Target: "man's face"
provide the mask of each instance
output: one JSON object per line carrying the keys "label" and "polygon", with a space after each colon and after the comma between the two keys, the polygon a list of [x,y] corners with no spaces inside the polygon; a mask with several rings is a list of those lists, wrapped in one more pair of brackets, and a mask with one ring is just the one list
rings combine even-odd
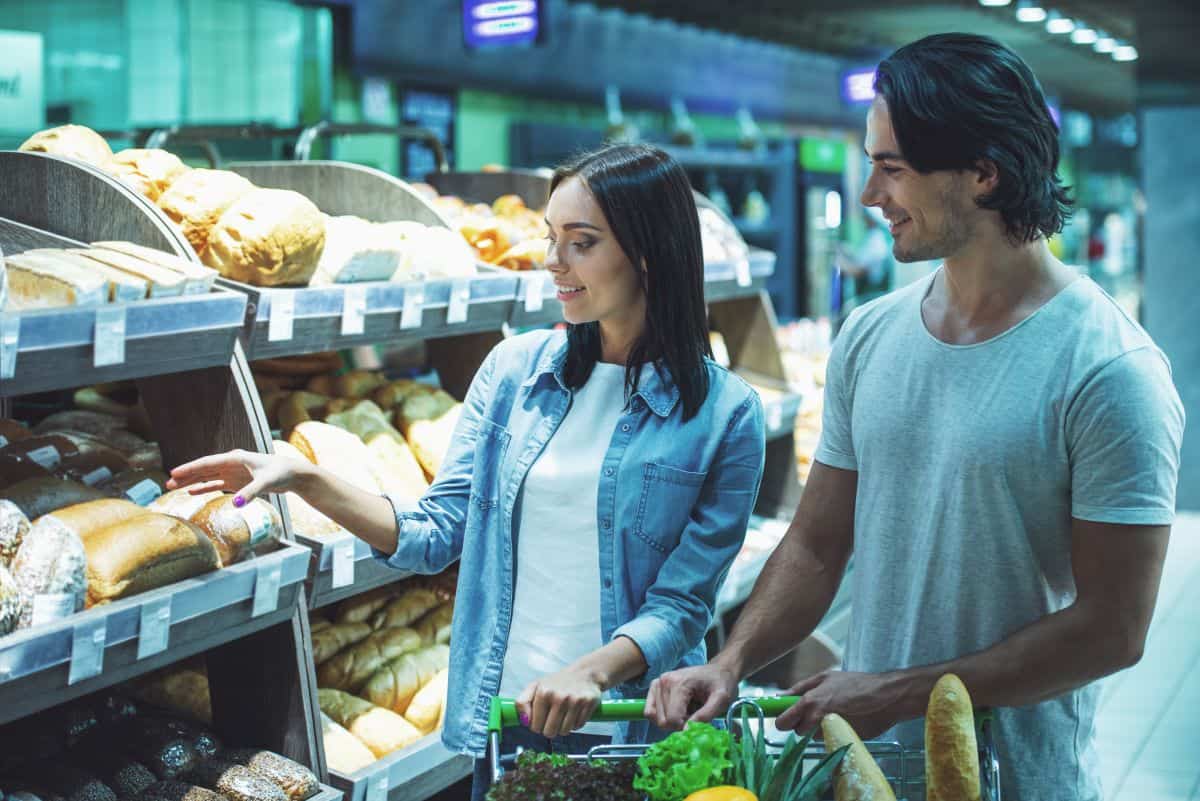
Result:
{"label": "man's face", "polygon": [[894,241],[893,254],[899,262],[908,262],[952,258],[971,240],[979,211],[969,189],[970,173],[942,170],[924,174],[918,172],[905,160],[895,137],[886,101],[877,95],[868,113],[865,150],[873,165],[861,198],[862,205],[877,207],[883,212]]}

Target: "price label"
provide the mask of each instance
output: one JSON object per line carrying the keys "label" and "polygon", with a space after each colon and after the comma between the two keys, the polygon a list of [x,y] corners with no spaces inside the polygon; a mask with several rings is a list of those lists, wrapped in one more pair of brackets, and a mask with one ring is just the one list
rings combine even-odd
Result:
{"label": "price label", "polygon": [[72,685],[99,675],[103,668],[103,660],[106,637],[106,619],[101,619],[79,624],[74,627],[69,671],[68,684]]}
{"label": "price label", "polygon": [[278,562],[265,566],[261,565],[257,568],[252,609],[252,617],[258,617],[273,612],[278,608],[281,579],[281,566]]}
{"label": "price label", "polygon": [[272,342],[292,340],[294,333],[295,297],[292,292],[284,290],[271,293],[269,297],[270,301],[268,328],[268,340]]}
{"label": "price label", "polygon": [[471,291],[469,279],[456,279],[451,283],[447,315],[447,324],[459,324],[467,322],[468,318]]}
{"label": "price label", "polygon": [[168,645],[171,620],[171,599],[170,596],[148,602],[141,607],[137,659],[141,660],[165,651]]}
{"label": "price label", "polygon": [[544,307],[544,290],[546,279],[546,272],[535,271],[524,277],[524,309],[526,313],[537,313]]}
{"label": "price label", "polygon": [[15,375],[17,353],[19,348],[20,316],[12,313],[0,313],[0,379],[12,379]]}
{"label": "price label", "polygon": [[354,557],[355,543],[353,537],[337,541],[333,544],[332,573],[332,588],[336,589],[352,585],[355,577]]}
{"label": "price label", "polygon": [[420,284],[413,284],[405,287],[400,328],[405,331],[421,327],[423,319],[423,309],[425,301],[425,293],[424,286]]}
{"label": "price label", "polygon": [[782,421],[783,414],[782,405],[778,403],[772,403],[766,407],[766,423],[768,431],[775,432],[779,430],[782,426],[783,420]]}
{"label": "price label", "polygon": [[99,367],[123,364],[125,360],[126,320],[126,307],[122,305],[107,305],[96,308],[94,336],[94,366]]}
{"label": "price label", "polygon": [[386,801],[388,795],[389,785],[389,781],[386,770],[383,770],[369,778],[367,787],[365,801]]}
{"label": "price label", "polygon": [[85,485],[94,487],[99,484],[107,480],[113,476],[112,472],[107,467],[101,466],[91,471],[83,476],[82,480]]}
{"label": "price label", "polygon": [[734,265],[736,284],[741,287],[749,287],[752,283],[752,278],[749,261],[745,259],[738,259]]}
{"label": "price label", "polygon": [[366,287],[351,285],[344,288],[343,299],[343,310],[341,322],[341,336],[347,336],[363,335],[365,324],[366,294]]}
{"label": "price label", "polygon": [[27,452],[27,458],[47,470],[53,471],[58,467],[62,460],[59,452],[55,446],[51,445],[47,445]]}
{"label": "price label", "polygon": [[124,493],[130,501],[140,506],[147,506],[158,497],[162,494],[162,488],[151,479],[143,479]]}

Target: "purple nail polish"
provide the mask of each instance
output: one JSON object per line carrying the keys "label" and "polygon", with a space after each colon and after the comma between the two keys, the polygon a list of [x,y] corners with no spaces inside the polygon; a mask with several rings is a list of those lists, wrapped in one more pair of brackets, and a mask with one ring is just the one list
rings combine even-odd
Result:
{"label": "purple nail polish", "polygon": [[242,508],[246,502],[244,497],[237,495],[233,500],[233,505],[237,508]]}
{"label": "purple nail polish", "polygon": [[527,727],[529,726],[530,722],[529,716],[525,713],[521,713],[519,717],[521,722],[522,726]]}

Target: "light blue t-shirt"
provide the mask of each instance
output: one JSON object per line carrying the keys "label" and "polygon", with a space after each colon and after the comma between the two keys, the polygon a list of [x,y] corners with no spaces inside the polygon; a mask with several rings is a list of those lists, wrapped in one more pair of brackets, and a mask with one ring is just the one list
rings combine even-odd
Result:
{"label": "light blue t-shirt", "polygon": [[[845,662],[846,670],[876,672],[937,663],[986,649],[1033,622],[1072,604],[1075,592],[1070,556],[1071,518],[1120,524],[1165,525],[1173,521],[1184,413],[1166,359],[1143,329],[1088,278],[1078,278],[1024,321],[992,339],[969,346],[946,345],[928,332],[920,312],[934,275],[855,311],[835,342],[828,370],[822,439],[815,458],[832,467],[858,471],[852,580],[853,611]],[[1101,798],[1093,738],[1099,686],[1091,685],[1034,706],[996,711],[1004,797],[1045,801],[1097,801]],[[923,724],[918,719],[889,733],[907,745],[922,746]]]}

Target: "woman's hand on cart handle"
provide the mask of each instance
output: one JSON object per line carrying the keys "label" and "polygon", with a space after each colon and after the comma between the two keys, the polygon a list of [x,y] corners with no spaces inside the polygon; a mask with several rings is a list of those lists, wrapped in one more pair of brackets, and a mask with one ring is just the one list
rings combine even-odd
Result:
{"label": "woman's hand on cart handle", "polygon": [[167,487],[172,490],[186,487],[192,495],[214,490],[237,493],[233,504],[240,506],[267,492],[286,492],[295,488],[306,466],[297,460],[283,456],[256,453],[243,450],[235,450],[204,457],[173,468]]}
{"label": "woman's hand on cart handle", "polygon": [[665,673],[653,682],[647,695],[646,718],[657,727],[666,730],[681,730],[690,720],[708,722],[723,714],[737,698],[738,688],[738,676],[715,660],[705,665],[686,668]]}

